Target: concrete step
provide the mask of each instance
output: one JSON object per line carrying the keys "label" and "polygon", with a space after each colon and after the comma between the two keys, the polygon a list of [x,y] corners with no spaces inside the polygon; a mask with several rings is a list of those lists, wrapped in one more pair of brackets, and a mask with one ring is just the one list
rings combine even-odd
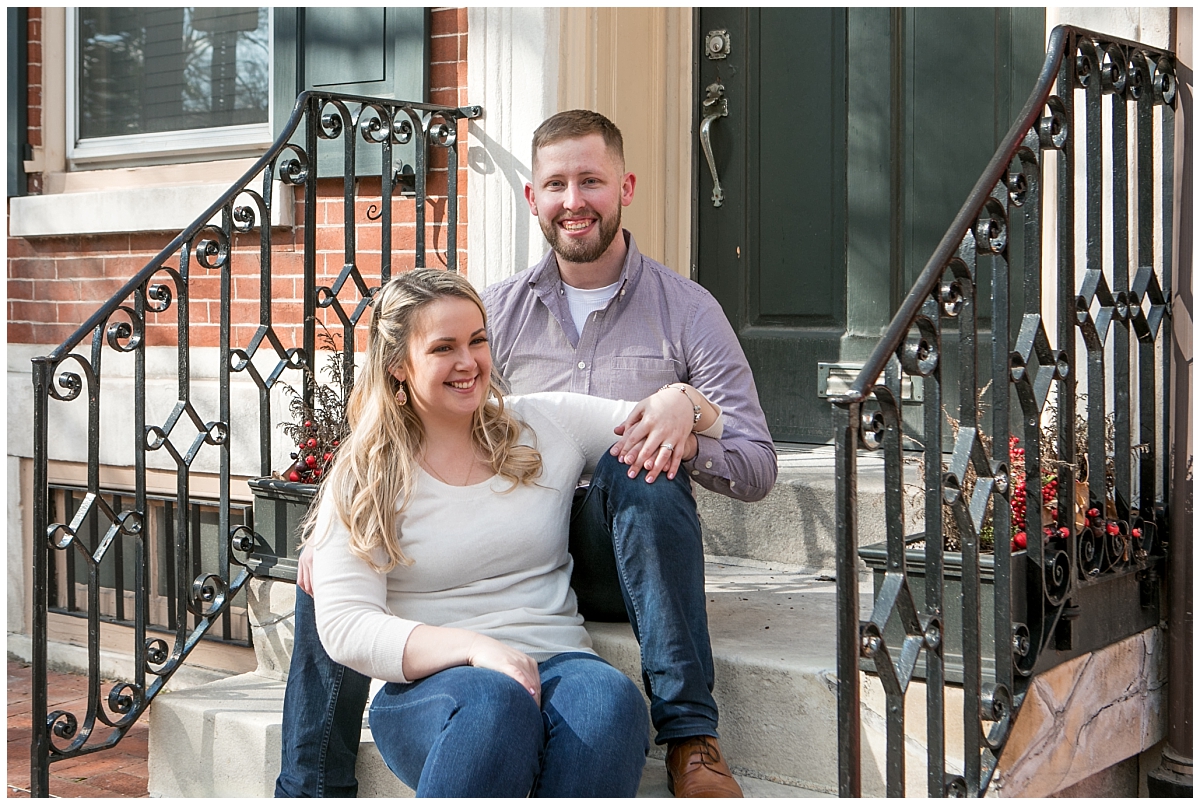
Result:
{"label": "concrete step", "polygon": [[[706,555],[745,558],[772,563],[784,563],[832,575],[835,565],[835,455],[833,446],[821,446],[777,444],[779,473],[775,486],[763,500],[751,504],[740,502],[695,486],[698,512],[702,526]],[[858,512],[860,544],[882,542],[886,537],[883,462],[881,453],[860,452],[858,459]],[[920,528],[922,513],[911,506],[906,506],[906,529],[910,532]],[[905,468],[905,482],[911,484],[918,483],[916,464]]]}
{"label": "concrete step", "polygon": [[[721,710],[721,745],[746,793],[753,796],[828,796],[836,791],[836,682],[834,655],[835,584],[826,575],[797,567],[741,560],[719,560],[706,564],[708,607],[717,679],[714,694]],[[160,696],[150,712],[149,791],[155,796],[270,796],[279,766],[280,728],[284,682],[255,672]],[[597,652],[640,684],[639,650],[628,624],[587,624]],[[362,797],[411,795],[385,767],[367,732],[357,765]],[[642,796],[667,796],[663,747],[653,747],[641,788]],[[276,613],[290,585],[279,585],[269,597]]]}

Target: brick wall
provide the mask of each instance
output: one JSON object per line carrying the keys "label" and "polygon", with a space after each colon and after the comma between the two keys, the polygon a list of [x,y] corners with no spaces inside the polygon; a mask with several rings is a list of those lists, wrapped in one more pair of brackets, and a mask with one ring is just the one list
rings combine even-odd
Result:
{"label": "brick wall", "polygon": [[[174,238],[177,233],[133,233],[114,235],[55,238],[8,238],[8,340],[12,343],[58,344],[67,339],[88,317]],[[304,197],[298,187],[294,228],[272,231],[272,321],[285,346],[298,345],[302,313]],[[466,104],[466,9],[434,9],[431,16],[431,103],[459,106]],[[232,344],[243,347],[255,331],[259,318],[259,234],[235,236],[231,266]],[[319,181],[317,197],[316,266],[319,284],[332,285],[345,262],[343,184],[340,178]],[[379,221],[380,187],[378,178],[359,180],[354,215],[357,241],[356,263],[370,285],[379,284],[382,231]],[[190,344],[197,346],[219,345],[220,273],[199,267],[193,258],[189,283]],[[426,215],[427,266],[444,267],[447,263],[446,211],[447,163],[444,149],[432,148]],[[396,195],[393,199],[392,272],[406,270],[414,266],[416,234],[414,200]],[[35,8],[29,10],[29,139],[33,145],[41,145],[41,12]],[[466,274],[466,123],[459,129],[459,153],[457,258],[460,273]],[[146,341],[149,346],[175,345],[178,338],[177,300],[167,312],[147,317]],[[160,271],[153,281],[172,284],[169,274]],[[164,265],[178,269],[180,259],[175,254]],[[339,297],[352,311],[355,300]],[[330,313],[325,319],[332,326],[337,321]]]}

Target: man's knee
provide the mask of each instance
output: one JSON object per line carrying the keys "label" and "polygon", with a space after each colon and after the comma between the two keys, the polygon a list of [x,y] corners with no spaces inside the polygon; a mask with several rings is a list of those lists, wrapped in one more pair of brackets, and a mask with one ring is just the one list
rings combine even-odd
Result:
{"label": "man's knee", "polygon": [[633,478],[628,477],[629,467],[606,452],[599,461],[593,476],[592,483],[600,485],[617,505],[627,502],[634,503],[641,501],[654,506],[659,502],[667,503],[673,501],[686,504],[694,501],[690,483],[684,474],[682,467],[675,479],[668,479],[665,473],[658,476],[653,483],[646,483],[646,473],[643,469]]}

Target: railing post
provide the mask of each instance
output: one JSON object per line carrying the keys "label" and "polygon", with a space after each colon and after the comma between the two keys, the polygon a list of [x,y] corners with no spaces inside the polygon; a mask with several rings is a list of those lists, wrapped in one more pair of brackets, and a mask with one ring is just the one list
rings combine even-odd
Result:
{"label": "railing post", "polygon": [[860,404],[852,403],[844,406],[834,404],[836,468],[835,489],[837,609],[837,636],[839,797],[861,797],[861,714],[858,665],[860,628],[858,606],[857,533],[857,456]]}
{"label": "railing post", "polygon": [[31,796],[48,797],[50,739],[47,724],[47,669],[48,547],[46,543],[46,530],[49,522],[48,503],[48,444],[47,413],[49,385],[49,367],[46,358],[34,358],[32,373],[34,394],[33,451],[34,477],[33,481],[34,515],[32,535],[33,551],[33,600],[32,691]]}

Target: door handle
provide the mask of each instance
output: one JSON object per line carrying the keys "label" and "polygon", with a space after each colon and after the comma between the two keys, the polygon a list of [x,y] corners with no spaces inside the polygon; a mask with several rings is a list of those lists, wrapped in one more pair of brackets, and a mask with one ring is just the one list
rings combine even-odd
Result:
{"label": "door handle", "polygon": [[722,207],[723,199],[723,190],[720,184],[711,143],[711,127],[716,118],[728,116],[728,105],[727,100],[724,96],[724,87],[718,79],[706,88],[706,96],[702,101],[702,109],[703,117],[700,128],[700,140],[713,180],[712,202],[714,207]]}

